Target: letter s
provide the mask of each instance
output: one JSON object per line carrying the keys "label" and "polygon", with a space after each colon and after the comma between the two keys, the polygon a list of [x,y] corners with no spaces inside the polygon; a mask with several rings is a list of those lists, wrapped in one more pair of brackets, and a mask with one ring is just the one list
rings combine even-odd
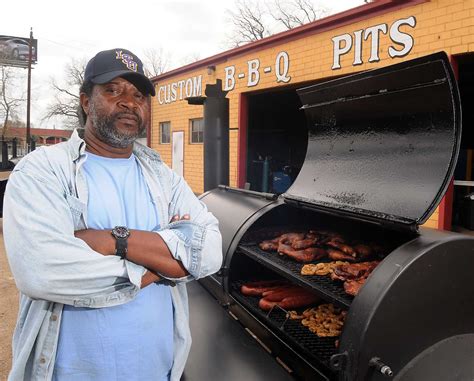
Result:
{"label": "letter s", "polygon": [[408,54],[412,49],[414,44],[414,40],[412,36],[406,33],[402,33],[399,29],[401,25],[408,25],[413,28],[416,26],[416,18],[413,16],[407,18],[398,20],[394,22],[390,28],[389,36],[394,43],[403,46],[402,50],[397,50],[391,46],[389,47],[388,52],[391,58],[398,57],[402,57]]}

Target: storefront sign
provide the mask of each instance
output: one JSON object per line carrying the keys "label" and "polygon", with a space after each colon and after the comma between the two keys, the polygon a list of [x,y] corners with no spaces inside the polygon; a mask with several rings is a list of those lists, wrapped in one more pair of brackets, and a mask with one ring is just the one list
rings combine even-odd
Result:
{"label": "storefront sign", "polygon": [[202,94],[202,75],[197,76],[178,81],[167,85],[160,86],[158,90],[157,95],[158,101],[160,105],[166,103],[166,104],[170,103],[190,97],[201,96]]}
{"label": "storefront sign", "polygon": [[[282,51],[277,54],[275,61],[274,66],[265,66],[262,71],[260,61],[258,58],[247,61],[247,71],[236,75],[238,79],[242,79],[247,78],[247,87],[252,87],[258,85],[262,73],[265,75],[273,72],[277,83],[281,82],[288,83],[292,78],[288,75],[289,69],[289,56],[287,52]],[[224,68],[225,75],[224,86],[224,91],[229,91],[235,89],[236,79],[235,80],[236,72],[235,66],[229,66]]]}
{"label": "storefront sign", "polygon": [[362,45],[363,41],[370,40],[370,56],[367,62],[376,62],[380,61],[379,53],[380,51],[380,34],[386,35],[388,33],[390,39],[393,44],[388,47],[388,55],[392,58],[405,56],[412,50],[415,41],[411,35],[400,31],[401,27],[406,25],[412,28],[416,27],[416,18],[412,16],[407,18],[397,20],[388,28],[387,24],[380,24],[360,30],[354,31],[352,35],[347,33],[332,38],[333,44],[333,70],[341,68],[340,61],[340,57],[353,51],[354,59],[352,63],[353,66],[362,64],[365,57],[362,57]]}

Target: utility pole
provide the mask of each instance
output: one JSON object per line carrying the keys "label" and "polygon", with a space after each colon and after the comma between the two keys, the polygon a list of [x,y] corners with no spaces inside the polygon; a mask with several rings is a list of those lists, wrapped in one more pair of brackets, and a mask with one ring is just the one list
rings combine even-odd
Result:
{"label": "utility pole", "polygon": [[31,26],[30,30],[29,47],[28,67],[28,71],[27,98],[27,109],[26,132],[27,152],[30,152],[31,143],[30,124],[30,109],[31,87],[31,77],[32,55],[33,33]]}

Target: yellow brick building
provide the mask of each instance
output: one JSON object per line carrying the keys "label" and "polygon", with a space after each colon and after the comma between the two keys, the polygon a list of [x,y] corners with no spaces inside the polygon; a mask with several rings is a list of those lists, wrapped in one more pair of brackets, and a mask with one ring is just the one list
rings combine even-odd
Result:
{"label": "yellow brick building", "polygon": [[[263,117],[271,106],[266,99],[273,98],[273,105],[285,111],[286,104],[296,111],[299,106],[294,97],[295,89],[335,77],[380,67],[444,50],[449,55],[460,84],[463,107],[474,98],[474,93],[467,90],[474,81],[474,54],[474,0],[379,0],[358,7],[232,50],[227,51],[166,73],[154,78],[157,95],[153,100],[152,109],[150,145],[160,153],[165,162],[171,166],[180,164],[173,163],[173,139],[183,139],[183,174],[195,193],[203,193],[203,146],[200,142],[200,120],[203,116],[203,106],[189,105],[185,98],[203,95],[207,84],[213,84],[221,78],[229,100],[229,165],[231,186],[243,187],[249,180],[256,166],[261,166],[266,153],[258,150],[265,144],[283,147],[286,138],[277,136],[284,130],[291,131],[290,121],[280,127],[279,120]],[[465,107],[463,111],[462,164],[460,180],[472,180],[472,127],[465,122],[473,120],[472,111]],[[454,188],[452,184],[441,204],[426,225],[447,230],[451,227]],[[297,151],[271,158],[274,162],[288,160],[298,167],[301,160]],[[258,138],[264,130],[275,135],[275,141],[266,143]],[[292,112],[291,117],[298,118],[297,111]],[[295,136],[296,146],[301,140]],[[272,131],[270,124],[276,125]]]}

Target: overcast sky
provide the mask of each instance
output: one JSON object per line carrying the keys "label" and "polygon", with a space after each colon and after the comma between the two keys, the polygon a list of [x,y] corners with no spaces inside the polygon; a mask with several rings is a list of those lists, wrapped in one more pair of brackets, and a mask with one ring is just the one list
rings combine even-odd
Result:
{"label": "overcast sky", "polygon": [[[35,127],[52,128],[53,125],[41,121],[46,106],[51,99],[50,78],[55,77],[60,81],[63,75],[65,65],[73,58],[90,58],[99,51],[119,47],[129,49],[140,57],[147,48],[161,48],[169,54],[175,67],[180,67],[188,56],[197,56],[202,59],[227,50],[224,40],[231,26],[227,9],[233,9],[235,0],[144,0],[140,1],[126,0],[85,0],[77,1],[41,0],[11,1],[3,0],[0,9],[2,16],[0,27],[0,35],[28,37],[30,28],[33,28],[34,38],[38,39],[38,62],[32,73],[32,99],[31,120]],[[334,13],[364,4],[364,0],[315,0],[315,3],[330,8]]]}

